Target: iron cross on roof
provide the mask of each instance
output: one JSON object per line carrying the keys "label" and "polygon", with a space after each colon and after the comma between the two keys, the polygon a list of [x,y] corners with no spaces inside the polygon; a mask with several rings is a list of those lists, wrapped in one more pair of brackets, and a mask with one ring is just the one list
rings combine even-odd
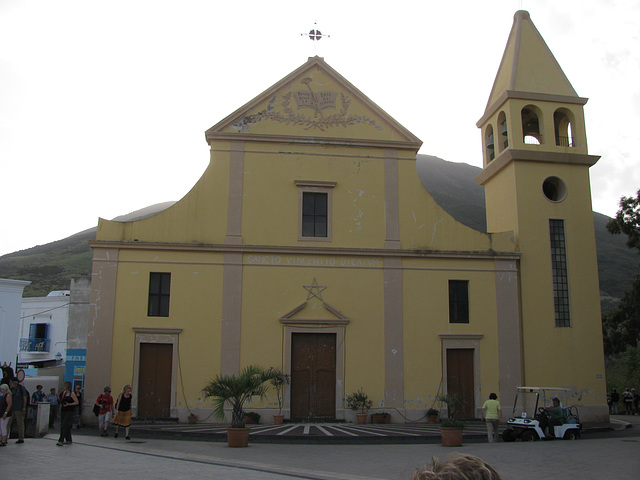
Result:
{"label": "iron cross on roof", "polygon": [[328,37],[326,38],[330,38],[330,35],[322,34],[320,30],[318,29],[317,28],[317,22],[314,22],[314,28],[309,31],[309,33],[302,33],[301,36],[308,36],[310,40],[314,41],[318,41],[323,38]]}

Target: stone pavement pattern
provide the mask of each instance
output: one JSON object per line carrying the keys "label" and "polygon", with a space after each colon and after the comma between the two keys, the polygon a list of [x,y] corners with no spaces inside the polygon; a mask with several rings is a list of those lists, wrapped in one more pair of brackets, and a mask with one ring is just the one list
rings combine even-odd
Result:
{"label": "stone pavement pattern", "polygon": [[86,478],[103,475],[110,478],[134,474],[137,480],[156,479],[194,479],[201,478],[257,480],[314,479],[339,480],[408,479],[414,468],[429,461],[432,456],[443,459],[450,455],[462,453],[477,455],[498,470],[504,479],[608,479],[623,480],[640,478],[640,428],[636,427],[633,432],[624,432],[602,438],[584,438],[578,441],[561,441],[522,443],[469,443],[461,447],[449,448],[436,444],[386,445],[320,445],[255,443],[244,449],[230,449],[225,443],[156,439],[126,439],[74,434],[74,445],[56,446],[57,435],[52,434],[40,439],[28,439],[22,446],[11,442],[8,447],[0,449],[3,476],[30,475],[36,468],[44,475]]}

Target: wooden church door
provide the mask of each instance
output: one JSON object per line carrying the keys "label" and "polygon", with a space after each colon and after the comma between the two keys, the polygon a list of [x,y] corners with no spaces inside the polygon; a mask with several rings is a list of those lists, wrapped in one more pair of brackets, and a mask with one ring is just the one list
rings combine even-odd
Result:
{"label": "wooden church door", "polygon": [[291,342],[291,418],[299,420],[326,419],[335,419],[336,385],[336,335],[332,333],[293,333]]}
{"label": "wooden church door", "polygon": [[156,343],[140,343],[140,350],[138,400],[138,407],[137,418],[170,418],[171,396],[172,362],[173,345]]}
{"label": "wooden church door", "polygon": [[458,408],[456,415],[457,418],[475,418],[474,377],[474,368],[473,364],[474,358],[474,349],[447,349],[447,393],[454,395],[458,393],[461,397],[462,401]]}

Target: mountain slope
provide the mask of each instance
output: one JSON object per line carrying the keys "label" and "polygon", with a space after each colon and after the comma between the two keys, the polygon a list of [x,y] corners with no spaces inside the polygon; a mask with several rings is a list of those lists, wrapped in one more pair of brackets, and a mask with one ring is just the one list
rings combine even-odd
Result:
{"label": "mountain slope", "polygon": [[[88,242],[96,238],[96,226],[60,240],[11,253],[0,257],[0,278],[8,278],[33,282],[24,289],[24,297],[45,296],[52,290],[69,290],[70,280],[75,277],[91,275],[92,252]],[[119,221],[128,221],[145,218],[161,211],[176,203],[174,201],[157,204],[114,218]]]}
{"label": "mountain slope", "polygon": [[[473,180],[482,170],[477,167],[449,162],[436,157],[418,154],[417,169],[424,186],[437,203],[458,221],[477,230],[486,231],[484,188]],[[610,217],[594,212],[594,224],[597,250],[601,304],[603,312],[608,312],[615,306],[626,290],[630,288],[635,276],[640,273],[640,257],[626,246],[626,236],[610,234],[605,227]]]}

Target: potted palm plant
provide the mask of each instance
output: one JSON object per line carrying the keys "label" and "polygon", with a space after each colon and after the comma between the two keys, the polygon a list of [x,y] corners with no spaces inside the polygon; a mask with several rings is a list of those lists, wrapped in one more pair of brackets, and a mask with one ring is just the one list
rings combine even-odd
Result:
{"label": "potted palm plant", "polygon": [[219,375],[207,382],[202,391],[205,397],[213,397],[213,407],[215,416],[221,420],[225,419],[225,407],[228,403],[231,408],[231,426],[227,428],[228,447],[248,447],[249,430],[245,424],[243,408],[246,402],[251,402],[254,396],[262,399],[265,395],[268,387],[266,383],[272,378],[272,370],[253,365],[249,365],[236,374],[230,375]]}
{"label": "potted palm plant", "polygon": [[347,407],[357,412],[359,409],[361,413],[356,413],[357,421],[358,424],[362,424],[366,423],[367,415],[367,411],[372,407],[373,403],[372,401],[368,399],[368,396],[361,387],[359,390],[351,394],[347,395],[346,400]]}
{"label": "potted palm plant", "polygon": [[461,446],[464,423],[456,420],[456,412],[462,400],[460,394],[450,394],[448,393],[444,395],[438,395],[436,399],[447,405],[447,418],[441,422],[441,426],[442,446]]}
{"label": "potted palm plant", "polygon": [[283,400],[285,385],[288,385],[290,382],[290,376],[281,370],[276,368],[271,369],[272,378],[270,379],[270,383],[276,390],[276,394],[278,403],[279,413],[273,415],[275,425],[276,424],[282,424],[284,420],[284,416],[282,413]]}

